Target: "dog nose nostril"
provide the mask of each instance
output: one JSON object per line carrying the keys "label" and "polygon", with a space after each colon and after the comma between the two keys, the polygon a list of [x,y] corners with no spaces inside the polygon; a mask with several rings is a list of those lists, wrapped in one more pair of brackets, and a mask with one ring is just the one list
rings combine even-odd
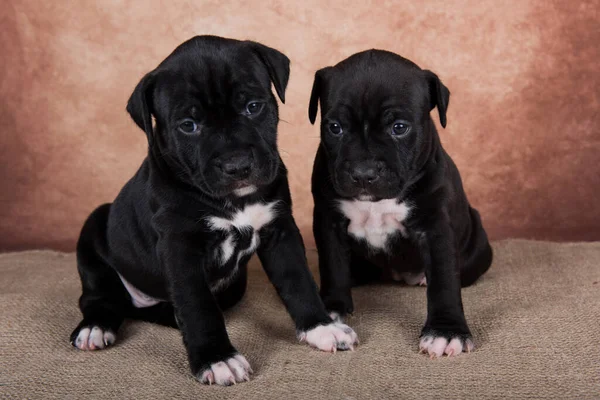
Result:
{"label": "dog nose nostril", "polygon": [[369,166],[365,167],[363,166],[359,166],[354,168],[350,175],[351,178],[354,183],[371,184],[379,179],[379,174],[376,168],[373,168]]}
{"label": "dog nose nostril", "polygon": [[253,160],[249,157],[234,156],[229,159],[223,162],[216,163],[216,166],[223,174],[231,178],[239,179],[243,179],[247,178],[250,174],[252,170]]}

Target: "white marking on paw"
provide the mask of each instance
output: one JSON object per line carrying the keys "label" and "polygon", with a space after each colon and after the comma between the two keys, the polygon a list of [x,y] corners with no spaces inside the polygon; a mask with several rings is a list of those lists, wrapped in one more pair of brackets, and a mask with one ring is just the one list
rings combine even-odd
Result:
{"label": "white marking on paw", "polygon": [[457,338],[453,338],[446,347],[444,351],[444,353],[448,355],[448,356],[457,355],[461,353],[462,353],[463,349],[462,341],[461,340]]}
{"label": "white marking on paw", "polygon": [[150,307],[155,305],[163,301],[163,300],[155,298],[144,293],[135,287],[130,283],[123,278],[120,274],[118,274],[123,284],[130,295],[132,300],[132,304],[137,308],[141,308]]}
{"label": "white marking on paw", "polygon": [[257,191],[257,187],[253,185],[249,185],[251,186],[248,186],[237,189],[234,190],[234,194],[238,197],[243,197],[253,193]]}
{"label": "white marking on paw", "polygon": [[406,231],[402,223],[409,215],[410,209],[405,201],[398,204],[396,199],[385,199],[375,202],[371,201],[351,200],[339,200],[339,206],[340,210],[350,221],[348,228],[348,233],[358,239],[365,239],[370,246],[375,248],[384,249],[389,236],[399,231],[404,236],[406,236]]}
{"label": "white marking on paw", "polygon": [[466,339],[463,346],[463,340],[457,337],[452,338],[449,343],[445,337],[436,337],[428,335],[421,338],[419,346],[420,352],[427,353],[432,359],[441,357],[445,354],[448,356],[455,356],[460,354],[464,351],[469,352],[473,351],[474,345],[471,339]]}
{"label": "white marking on paw", "polygon": [[75,346],[81,350],[95,350],[102,349],[109,346],[114,343],[116,339],[116,335],[110,330],[105,331],[96,325],[91,328],[88,327],[81,329],[75,341]]}
{"label": "white marking on paw", "polygon": [[337,349],[342,350],[354,350],[354,346],[358,343],[358,338],[355,332],[347,325],[338,322],[334,322],[327,325],[320,325],[308,331],[299,333],[298,337],[300,341],[305,341],[311,346],[323,351],[332,352],[336,352]]}
{"label": "white marking on paw", "polygon": [[249,363],[244,356],[238,354],[226,360],[211,364],[210,368],[207,369],[201,373],[199,378],[202,383],[209,384],[215,383],[219,385],[227,386],[241,382],[249,381],[249,375],[253,373]]}

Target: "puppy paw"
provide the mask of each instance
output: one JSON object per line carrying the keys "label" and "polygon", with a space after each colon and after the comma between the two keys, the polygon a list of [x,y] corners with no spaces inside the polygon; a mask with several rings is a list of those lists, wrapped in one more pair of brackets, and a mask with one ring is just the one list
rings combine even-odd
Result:
{"label": "puppy paw", "polygon": [[75,330],[71,335],[71,344],[81,350],[98,350],[103,349],[113,344],[116,339],[116,334],[111,329],[103,328],[97,325],[85,325],[77,328]]}
{"label": "puppy paw", "polygon": [[338,350],[354,350],[354,346],[358,344],[358,337],[352,328],[340,322],[334,322],[327,325],[320,325],[308,331],[302,332],[299,333],[298,337],[300,341],[305,341],[311,346],[323,351],[335,353]]}
{"label": "puppy paw", "polygon": [[201,371],[197,374],[197,378],[201,383],[212,385],[213,383],[218,385],[227,386],[250,380],[249,375],[253,373],[253,372],[246,358],[240,354],[237,354],[232,357],[226,359],[212,364],[207,368]]}
{"label": "puppy paw", "polygon": [[431,333],[432,334],[425,334],[421,336],[419,346],[419,352],[422,353],[428,354],[431,359],[442,357],[445,353],[448,357],[458,355],[463,352],[470,352],[474,350],[474,344],[470,336],[451,336],[439,335]]}

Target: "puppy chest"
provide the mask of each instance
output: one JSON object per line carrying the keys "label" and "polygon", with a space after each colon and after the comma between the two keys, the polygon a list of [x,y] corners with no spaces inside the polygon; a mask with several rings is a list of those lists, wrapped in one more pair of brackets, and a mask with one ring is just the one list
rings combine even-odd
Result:
{"label": "puppy chest", "polygon": [[387,240],[392,236],[399,233],[406,237],[406,231],[403,225],[403,221],[408,217],[410,209],[405,202],[399,203],[394,199],[387,199],[374,202],[355,200],[341,200],[339,203],[339,210],[349,219],[348,234],[357,239],[366,241],[369,246],[379,249],[385,249]]}
{"label": "puppy chest", "polygon": [[217,262],[220,266],[231,265],[235,268],[241,259],[246,256],[253,254],[256,250],[260,242],[259,232],[262,228],[271,222],[275,217],[276,213],[275,207],[277,202],[269,203],[258,203],[247,206],[233,213],[229,218],[225,217],[208,217],[208,225],[211,230],[220,232],[222,239],[217,245],[214,250],[214,255]]}

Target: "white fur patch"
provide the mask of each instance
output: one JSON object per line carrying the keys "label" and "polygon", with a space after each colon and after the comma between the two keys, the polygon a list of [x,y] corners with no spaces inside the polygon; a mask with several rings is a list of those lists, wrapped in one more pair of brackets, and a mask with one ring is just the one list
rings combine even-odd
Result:
{"label": "white fur patch", "polygon": [[237,263],[245,256],[253,254],[258,247],[259,243],[259,237],[257,232],[255,231],[252,237],[249,247],[240,251],[237,258]]}
{"label": "white fur patch", "polygon": [[[253,254],[259,244],[259,237],[258,233],[260,229],[272,221],[276,215],[275,209],[277,202],[265,203],[256,203],[245,207],[245,208],[234,213],[230,219],[218,217],[208,217],[208,225],[214,230],[230,231],[235,228],[240,231],[248,230],[249,228],[253,228],[253,234],[249,248],[240,251],[237,256],[237,263],[243,256]],[[221,255],[220,260],[223,266],[233,255],[235,247],[235,242],[232,234],[229,234],[220,246],[221,250]]]}
{"label": "white fur patch", "polygon": [[227,231],[233,228],[237,228],[238,230],[242,231],[246,228],[252,227],[256,232],[264,226],[271,222],[274,218],[276,214],[275,209],[277,202],[272,202],[270,203],[257,203],[247,206],[243,209],[235,212],[230,219],[218,217],[208,217],[208,225],[214,230],[222,230]]}
{"label": "white fur patch", "polygon": [[469,352],[473,351],[474,347],[472,340],[466,339],[463,344],[463,340],[457,337],[453,338],[449,341],[444,337],[436,337],[429,335],[421,338],[419,345],[420,352],[427,353],[432,359],[440,357],[445,354],[449,357],[459,355],[464,351]]}
{"label": "white fur patch", "polygon": [[90,328],[88,327],[81,329],[74,343],[75,346],[81,350],[99,350],[109,346],[115,342],[117,336],[110,330],[104,330],[96,325]]}
{"label": "white fur patch", "polygon": [[[254,253],[258,247],[260,242],[259,231],[260,229],[271,222],[276,216],[276,208],[277,202],[270,203],[257,203],[246,206],[245,208],[237,211],[228,219],[214,216],[207,219],[209,227],[213,230],[218,230],[230,232],[225,239],[219,246],[220,250],[217,257],[221,265],[225,265],[234,255],[236,244],[232,230],[245,231],[253,230],[252,236],[249,246],[245,249],[239,250],[236,257],[236,264],[234,268],[235,273],[237,265],[243,257]],[[227,284],[233,275],[221,279],[211,284],[211,290],[214,292]]]}
{"label": "white fur patch", "polygon": [[323,351],[334,352],[338,349],[343,350],[353,350],[355,345],[358,344],[358,338],[354,330],[347,325],[340,322],[334,322],[327,325],[320,325],[308,331],[299,333],[298,337],[300,341],[305,341],[311,346]]}
{"label": "white fur patch", "polygon": [[372,247],[384,250],[389,236],[399,231],[404,236],[406,236],[406,231],[402,223],[409,215],[410,209],[405,202],[398,204],[396,199],[385,199],[375,202],[371,201],[351,200],[339,200],[339,206],[340,210],[350,221],[348,228],[348,233],[358,239],[364,239]]}
{"label": "white fur patch", "polygon": [[235,242],[233,236],[234,235],[228,235],[228,236],[222,243],[220,247],[221,251],[221,263],[224,264],[231,258],[235,249]]}
{"label": "white fur patch", "polygon": [[215,384],[227,386],[240,382],[249,381],[249,375],[253,373],[249,363],[244,356],[238,354],[226,360],[211,364],[211,366],[200,374],[199,379],[202,383],[209,384]]}
{"label": "white fur patch", "polygon": [[126,289],[129,293],[132,299],[132,304],[137,308],[141,308],[150,307],[155,305],[161,302],[162,300],[152,297],[144,293],[135,287],[127,281],[119,274],[119,276]]}
{"label": "white fur patch", "polygon": [[253,185],[249,185],[251,186],[248,186],[237,189],[234,190],[234,194],[238,197],[243,197],[253,193],[256,192],[257,188],[257,187]]}

